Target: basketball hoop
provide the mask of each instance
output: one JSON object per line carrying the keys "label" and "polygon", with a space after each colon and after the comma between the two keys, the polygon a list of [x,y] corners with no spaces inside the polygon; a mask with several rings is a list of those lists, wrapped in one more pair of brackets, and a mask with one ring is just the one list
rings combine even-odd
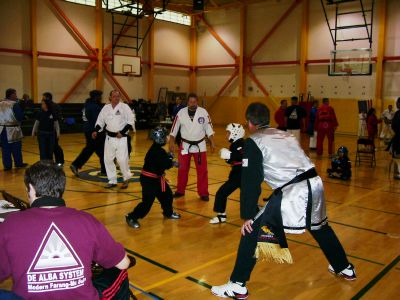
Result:
{"label": "basketball hoop", "polygon": [[342,69],[342,72],[346,73],[345,76],[351,76],[352,72],[352,68],[346,68]]}
{"label": "basketball hoop", "polygon": [[125,74],[124,72],[125,76],[130,77],[128,78],[134,77],[135,73],[133,72],[125,72]]}

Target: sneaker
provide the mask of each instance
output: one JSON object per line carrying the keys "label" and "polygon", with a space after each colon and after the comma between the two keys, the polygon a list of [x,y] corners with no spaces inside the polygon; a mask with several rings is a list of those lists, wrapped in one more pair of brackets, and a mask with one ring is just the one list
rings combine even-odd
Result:
{"label": "sneaker", "polygon": [[222,298],[227,298],[238,299],[242,300],[248,298],[248,291],[246,287],[244,287],[237,283],[229,281],[228,283],[220,286],[214,286],[211,288],[211,292],[215,295]]}
{"label": "sneaker", "polygon": [[348,267],[340,272],[338,273],[336,273],[331,265],[329,265],[328,270],[330,273],[334,274],[339,277],[341,277],[346,280],[351,281],[355,280],[356,279],[356,275],[355,271],[354,266],[350,263]]}
{"label": "sneaker", "polygon": [[108,184],[104,186],[104,188],[109,189],[113,188],[117,186],[117,184],[112,183],[108,183]]}
{"label": "sneaker", "polygon": [[127,180],[123,182],[121,186],[121,189],[127,189],[129,185],[129,181]]}
{"label": "sneaker", "polygon": [[177,192],[175,192],[173,196],[173,198],[177,198],[185,196],[184,195],[184,194]]}
{"label": "sneaker", "polygon": [[101,171],[97,173],[97,176],[100,177],[106,177],[107,176],[106,172],[101,172]]}
{"label": "sneaker", "polygon": [[210,220],[209,222],[210,224],[214,224],[225,223],[227,219],[227,218],[226,214],[220,214],[222,215],[218,215]]}
{"label": "sneaker", "polygon": [[205,202],[209,201],[209,196],[202,196],[199,198],[203,201],[207,201]]}
{"label": "sneaker", "polygon": [[139,222],[135,219],[131,217],[128,215],[125,216],[126,219],[126,223],[131,227],[136,229],[140,228],[140,226]]}
{"label": "sneaker", "polygon": [[77,167],[75,165],[71,164],[70,167],[70,168],[72,172],[75,176],[79,177],[79,173]]}
{"label": "sneaker", "polygon": [[178,213],[174,212],[169,216],[163,216],[167,219],[176,219],[174,220],[179,219],[181,218],[181,215]]}
{"label": "sneaker", "polygon": [[57,167],[62,168],[64,164],[62,163],[57,163],[57,165],[56,163]]}

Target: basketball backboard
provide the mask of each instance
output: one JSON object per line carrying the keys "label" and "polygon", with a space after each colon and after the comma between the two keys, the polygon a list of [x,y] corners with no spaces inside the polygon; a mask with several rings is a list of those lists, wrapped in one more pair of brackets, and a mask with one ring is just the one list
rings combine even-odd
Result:
{"label": "basketball backboard", "polygon": [[124,55],[120,54],[114,54],[113,57],[113,73],[114,75],[137,76],[141,76],[141,58],[137,56]]}
{"label": "basketball backboard", "polygon": [[330,54],[330,62],[328,72],[328,76],[349,76],[372,75],[372,69],[371,58],[372,50],[368,48],[360,48],[358,49],[332,50]]}

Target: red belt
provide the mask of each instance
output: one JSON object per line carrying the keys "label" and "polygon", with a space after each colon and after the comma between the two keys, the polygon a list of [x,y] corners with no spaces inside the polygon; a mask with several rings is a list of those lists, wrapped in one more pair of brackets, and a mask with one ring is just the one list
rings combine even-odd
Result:
{"label": "red belt", "polygon": [[161,183],[161,191],[164,192],[166,191],[166,183],[165,174],[164,174],[160,176],[154,173],[149,172],[144,170],[141,170],[141,174],[147,177],[158,179],[160,179]]}
{"label": "red belt", "polygon": [[242,162],[234,162],[233,161],[232,166],[241,165],[242,165]]}

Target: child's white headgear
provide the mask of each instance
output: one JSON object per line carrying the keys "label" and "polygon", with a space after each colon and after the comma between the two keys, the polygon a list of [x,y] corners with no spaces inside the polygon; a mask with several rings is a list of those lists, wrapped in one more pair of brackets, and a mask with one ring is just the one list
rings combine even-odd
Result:
{"label": "child's white headgear", "polygon": [[233,143],[234,142],[241,138],[243,138],[245,134],[245,131],[242,125],[237,123],[231,123],[227,125],[226,130],[230,132],[229,138],[229,142]]}

